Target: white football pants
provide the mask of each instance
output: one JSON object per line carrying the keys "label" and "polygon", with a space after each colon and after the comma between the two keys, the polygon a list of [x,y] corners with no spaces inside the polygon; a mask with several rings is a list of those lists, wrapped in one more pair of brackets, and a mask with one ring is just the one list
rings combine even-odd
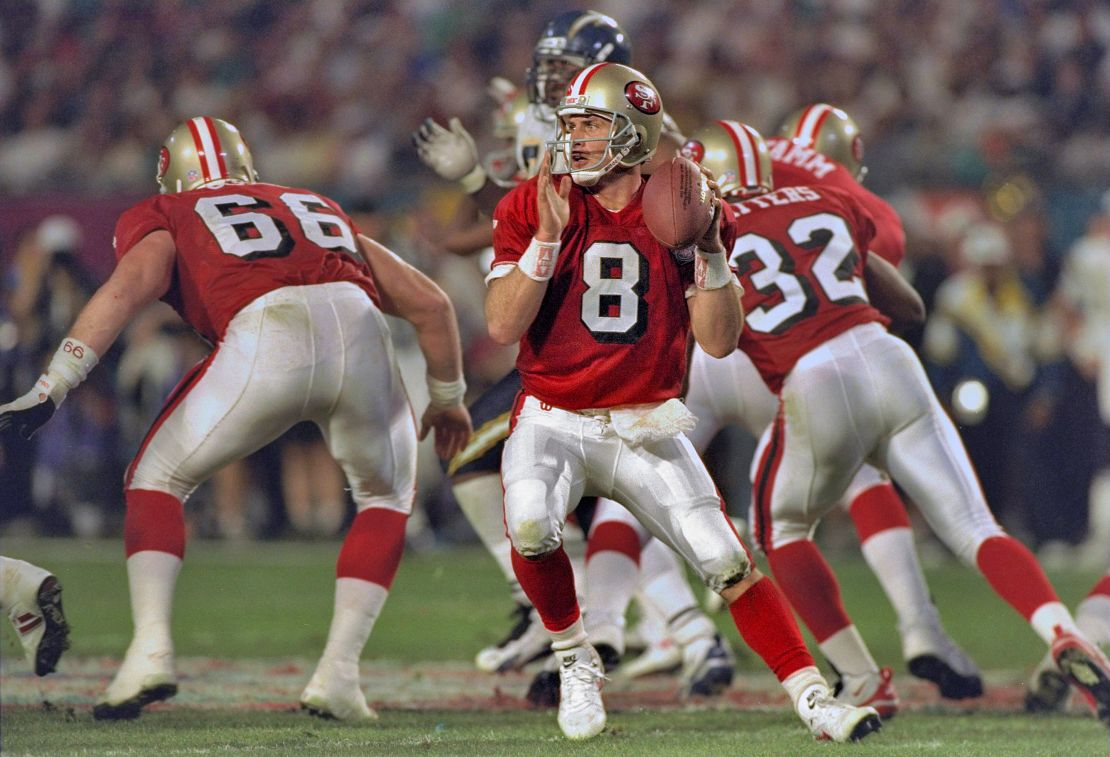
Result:
{"label": "white football pants", "polygon": [[531,396],[525,398],[505,447],[502,470],[505,493],[505,515],[508,532],[515,549],[524,556],[542,555],[559,548],[568,511],[585,495],[606,496],[624,505],[651,533],[683,556],[694,568],[703,582],[717,592],[749,575],[751,565],[748,554],[726,516],[714,484],[688,439],[682,435],[642,445],[629,446],[615,433],[606,413],[578,413],[552,407]]}
{"label": "white football pants", "polygon": [[184,502],[198,486],[224,465],[253,453],[300,421],[309,420],[319,425],[329,449],[346,474],[358,511],[374,506],[411,513],[414,496],[416,437],[414,418],[394,360],[390,331],[383,315],[361,288],[346,281],[316,285],[283,287],[256,298],[234,316],[222,341],[176,388],[145,439],[129,471],[127,488],[166,491]]}

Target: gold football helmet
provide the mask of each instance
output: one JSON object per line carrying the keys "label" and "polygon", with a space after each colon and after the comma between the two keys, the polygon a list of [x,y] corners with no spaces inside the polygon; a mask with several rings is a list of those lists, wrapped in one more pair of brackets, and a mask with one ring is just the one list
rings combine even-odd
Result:
{"label": "gold football helmet", "polygon": [[512,140],[516,138],[518,128],[525,118],[529,103],[528,94],[522,91],[518,93],[509,100],[498,105],[493,115],[493,134],[497,139]]}
{"label": "gold football helmet", "polygon": [[855,121],[842,109],[823,103],[817,103],[805,107],[790,115],[780,128],[779,135],[809,147],[843,165],[858,181],[862,181],[868,171],[863,164],[864,150],[859,128]]}
{"label": "gold football helmet", "polygon": [[159,156],[156,180],[162,193],[173,193],[192,190],[219,182],[252,183],[258,180],[249,148],[237,128],[224,120],[210,117],[195,117],[177,126],[163,144]]}
{"label": "gold football helmet", "polygon": [[741,200],[774,190],[771,159],[763,138],[753,127],[736,121],[720,120],[704,127],[693,134],[682,146],[681,155],[710,169],[713,173],[725,201]]}
{"label": "gold football helmet", "polygon": [[[582,186],[591,186],[616,166],[629,167],[648,161],[656,149],[663,123],[663,111],[661,99],[655,87],[646,76],[631,67],[614,63],[598,63],[583,69],[571,81],[567,88],[566,95],[556,110],[558,124],[556,139],[548,144],[554,155],[561,155],[573,180]],[[574,140],[570,139],[565,118],[570,115],[598,114],[611,122],[609,136],[600,140],[607,142],[607,150],[595,164],[583,169],[569,169]]]}

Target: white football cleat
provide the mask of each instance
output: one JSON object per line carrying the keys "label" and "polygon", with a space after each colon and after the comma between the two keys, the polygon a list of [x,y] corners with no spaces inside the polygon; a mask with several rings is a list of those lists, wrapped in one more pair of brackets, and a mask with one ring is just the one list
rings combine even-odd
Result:
{"label": "white football cleat", "polygon": [[900,700],[893,686],[891,668],[885,667],[880,670],[862,675],[843,675],[836,687],[835,698],[842,703],[864,707],[873,707],[884,721],[894,717],[899,708]]}
{"label": "white football cleat", "polygon": [[558,722],[565,736],[570,739],[578,740],[589,739],[599,734],[606,725],[606,714],[600,692],[605,678],[599,656],[589,643],[554,653],[559,663],[560,685],[560,696]]}
{"label": "white football cleat", "polygon": [[519,603],[513,613],[517,617],[517,621],[506,637],[496,645],[483,648],[475,658],[475,664],[481,671],[501,673],[522,668],[529,663],[550,653],[550,637],[533,607]]}
{"label": "white football cleat", "polygon": [[377,713],[369,707],[361,689],[357,662],[345,662],[341,663],[321,659],[312,677],[300,697],[300,707],[312,715],[326,719],[350,721],[377,719]]}
{"label": "white football cleat", "polygon": [[131,644],[119,670],[107,689],[103,698],[93,708],[94,720],[117,720],[138,718],[144,706],[173,697],[178,689],[174,665],[174,654],[172,649],[164,646],[151,648],[136,638]]}
{"label": "white football cleat", "polygon": [[615,676],[622,679],[629,679],[661,672],[670,672],[679,668],[683,663],[683,650],[671,637],[665,636],[657,640],[653,640],[644,652],[629,662],[622,664]]}
{"label": "white football cleat", "polygon": [[44,676],[54,671],[61,655],[69,646],[69,627],[63,612],[61,598],[62,586],[54,575],[47,575],[34,592],[12,603],[8,610],[8,616],[19,637],[27,661],[37,676]]}
{"label": "white football cleat", "polygon": [[872,707],[859,707],[841,702],[836,700],[824,684],[812,684],[803,691],[796,704],[796,711],[817,740],[829,740],[840,743],[858,741],[881,729],[881,720],[876,710]]}
{"label": "white football cleat", "polygon": [[680,695],[683,699],[696,696],[715,696],[721,693],[731,685],[734,675],[734,657],[731,650],[719,634],[715,634],[710,639],[699,638],[686,645],[683,651],[683,666],[681,674]]}

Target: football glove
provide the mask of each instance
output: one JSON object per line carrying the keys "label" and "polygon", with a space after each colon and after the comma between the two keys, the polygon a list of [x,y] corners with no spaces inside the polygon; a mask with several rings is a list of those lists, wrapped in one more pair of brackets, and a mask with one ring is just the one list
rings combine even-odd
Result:
{"label": "football glove", "polygon": [[421,160],[444,179],[451,181],[459,181],[465,191],[469,193],[477,192],[484,185],[486,178],[485,173],[479,162],[476,146],[473,138],[462,125],[458,118],[451,118],[448,130],[429,117],[412,135],[412,139]]}
{"label": "football glove", "polygon": [[24,439],[30,439],[36,431],[50,419],[69,391],[84,381],[98,361],[98,356],[88,345],[72,337],[67,337],[62,342],[52,359],[45,373],[38,378],[33,389],[10,403],[0,405],[0,435],[14,433]]}
{"label": "football glove", "polygon": [[498,105],[503,106],[507,105],[512,102],[518,92],[518,88],[512,81],[500,76],[494,76],[488,81],[486,92]]}
{"label": "football glove", "polygon": [[35,388],[19,398],[0,407],[0,435],[15,434],[25,440],[29,440],[37,430],[51,418],[57,407],[55,400],[50,396],[51,387],[45,373],[36,383]]}

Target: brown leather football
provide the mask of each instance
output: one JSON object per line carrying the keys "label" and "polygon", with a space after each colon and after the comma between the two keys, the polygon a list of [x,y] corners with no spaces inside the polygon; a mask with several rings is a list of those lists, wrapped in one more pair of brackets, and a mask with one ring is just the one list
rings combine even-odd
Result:
{"label": "brown leather football", "polygon": [[642,197],[642,213],[648,229],[661,244],[671,248],[685,247],[693,243],[703,235],[712,221],[713,196],[698,166],[687,158],[675,156],[670,162],[662,165],[649,178]]}

